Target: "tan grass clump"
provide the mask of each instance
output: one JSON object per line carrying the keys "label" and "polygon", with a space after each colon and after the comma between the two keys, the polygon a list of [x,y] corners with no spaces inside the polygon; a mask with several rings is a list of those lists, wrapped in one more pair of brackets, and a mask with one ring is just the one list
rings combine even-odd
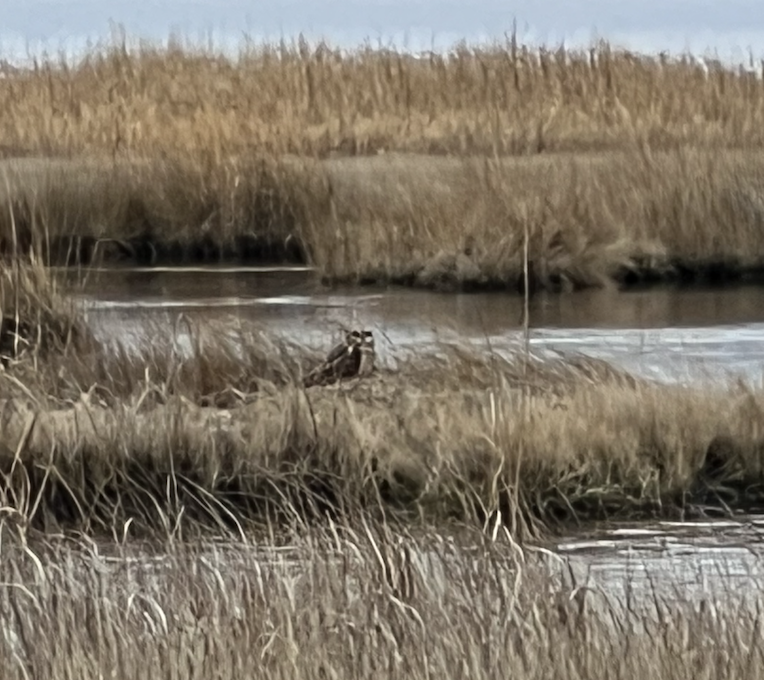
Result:
{"label": "tan grass clump", "polygon": [[83,319],[70,299],[62,293],[47,269],[38,263],[25,264],[16,259],[0,261],[0,358],[3,362],[19,359],[24,356],[32,356],[32,365],[37,369],[37,357],[54,352],[64,352],[74,341],[82,343],[88,340],[90,336]]}

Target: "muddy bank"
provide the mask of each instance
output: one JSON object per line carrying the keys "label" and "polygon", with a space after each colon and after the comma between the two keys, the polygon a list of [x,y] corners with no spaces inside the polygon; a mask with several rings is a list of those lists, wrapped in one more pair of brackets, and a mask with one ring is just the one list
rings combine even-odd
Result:
{"label": "muddy bank", "polygon": [[[378,286],[393,285],[442,292],[504,292],[521,294],[544,292],[555,293],[570,292],[612,285],[622,290],[635,289],[660,285],[677,286],[764,283],[764,264],[745,265],[736,260],[722,261],[685,261],[675,258],[660,262],[634,261],[616,268],[608,278],[594,283],[571,278],[562,273],[545,274],[531,260],[527,271],[507,277],[491,277],[481,272],[480,266],[466,254],[462,253],[456,256],[438,255],[416,270],[401,274],[371,271],[355,276],[335,276],[323,274],[316,268],[319,281],[327,287],[342,285]],[[231,243],[219,243],[207,236],[198,241],[180,242],[164,242],[153,237],[136,237],[119,240],[72,236],[61,236],[51,240],[47,261],[51,266],[117,266],[122,265],[145,266],[242,265],[246,266],[271,265],[309,265],[311,248],[297,236],[289,233],[285,238],[260,236],[236,236]],[[9,255],[14,248],[0,243],[0,249]]]}
{"label": "muddy bank", "polygon": [[[210,236],[183,242],[177,240],[165,242],[153,236],[138,236],[121,239],[100,239],[90,236],[60,236],[50,239],[46,260],[49,265],[73,267],[99,265],[172,266],[222,264],[257,265],[306,265],[308,258],[305,246],[298,237],[288,233],[286,237],[259,235],[237,235],[229,242],[220,243]],[[0,251],[10,257],[15,250],[12,245],[0,242]]]}
{"label": "muddy bank", "polygon": [[[437,255],[416,270],[400,274],[371,271],[351,276],[336,276],[324,274],[316,267],[319,282],[328,287],[342,285],[377,286],[391,285],[443,292],[502,292],[524,294],[526,290],[531,294],[542,292],[560,293],[612,286],[625,290],[664,285],[672,286],[713,285],[764,283],[764,264],[745,265],[736,260],[722,261],[686,261],[674,258],[659,262],[636,259],[631,263],[617,267],[607,278],[594,283],[572,278],[562,273],[546,273],[531,260],[527,270],[516,275],[492,277],[482,272],[479,265],[464,252],[455,256]],[[50,240],[47,261],[51,266],[144,266],[242,265],[246,266],[271,265],[310,265],[310,246],[297,235],[289,234],[285,238],[250,235],[236,236],[231,243],[219,243],[207,235],[199,241],[167,242],[144,236],[121,239],[97,239],[93,237],[61,236]],[[0,242],[0,251],[10,254],[15,248]]]}
{"label": "muddy bank", "polygon": [[396,285],[440,292],[461,292],[465,293],[502,292],[525,294],[570,292],[612,286],[622,290],[639,289],[661,285],[668,286],[697,286],[764,283],[764,265],[758,264],[746,266],[732,260],[704,262],[669,259],[661,263],[638,261],[618,267],[609,276],[594,283],[569,277],[562,273],[542,274],[533,261],[529,262],[528,270],[508,278],[492,278],[480,272],[480,267],[465,254],[454,256],[438,256],[418,270],[402,274],[368,273],[355,277],[339,277],[323,276],[319,279],[324,285],[355,284],[363,286]]}

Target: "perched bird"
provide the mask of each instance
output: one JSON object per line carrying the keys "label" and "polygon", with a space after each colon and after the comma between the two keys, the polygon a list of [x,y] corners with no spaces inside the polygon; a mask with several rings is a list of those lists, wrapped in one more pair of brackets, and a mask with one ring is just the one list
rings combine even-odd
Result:
{"label": "perched bird", "polygon": [[372,332],[353,330],[346,334],[344,341],[332,349],[328,355],[326,360],[309,373],[305,380],[305,386],[332,384],[338,380],[360,376],[366,376],[373,372],[375,357],[375,345]]}

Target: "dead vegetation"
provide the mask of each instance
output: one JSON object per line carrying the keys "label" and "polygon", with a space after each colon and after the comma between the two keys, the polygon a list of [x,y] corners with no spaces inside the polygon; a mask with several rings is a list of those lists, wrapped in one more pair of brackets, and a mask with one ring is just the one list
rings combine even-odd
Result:
{"label": "dead vegetation", "polygon": [[49,262],[72,264],[124,260],[142,263],[230,260],[254,261],[303,262],[306,256],[297,229],[307,218],[300,210],[309,203],[302,193],[312,194],[316,180],[290,166],[273,159],[245,158],[218,166],[211,163],[201,166],[187,159],[151,158],[137,161],[85,158],[75,160],[29,158],[0,161],[0,252],[21,256],[30,251]]}
{"label": "dead vegetation", "polygon": [[623,285],[655,281],[722,281],[760,275],[764,264],[764,152],[656,151],[636,155],[625,154],[494,160],[388,156],[384,158],[325,161],[274,161],[257,166],[238,189],[221,185],[205,198],[200,188],[219,168],[191,179],[177,168],[161,164],[99,166],[77,163],[14,162],[4,166],[9,189],[0,195],[13,196],[14,211],[0,211],[0,233],[6,252],[36,252],[39,258],[66,263],[129,260],[140,263],[237,260],[246,261],[312,262],[325,281],[392,282],[441,289],[522,289],[527,256],[532,289],[571,290],[592,286]]}
{"label": "dead vegetation", "polygon": [[684,150],[668,153],[644,149],[639,153],[559,156],[496,160],[394,157],[338,160],[325,163],[333,191],[329,218],[308,223],[306,239],[319,270],[328,280],[391,281],[441,289],[522,288],[527,257],[529,283],[533,289],[562,290],[663,280],[686,281],[693,279],[723,281],[760,271],[764,262],[764,156],[758,152],[719,152]]}
{"label": "dead vegetation", "polygon": [[751,149],[764,143],[764,87],[760,75],[685,56],[675,59],[637,55],[601,43],[588,50],[536,49],[512,41],[503,44],[459,47],[448,54],[413,55],[369,47],[344,52],[323,44],[310,46],[305,42],[258,45],[244,44],[233,59],[191,45],[160,47],[145,42],[135,46],[120,41],[98,46],[77,63],[38,60],[30,69],[16,71],[0,81],[1,110],[0,137],[7,148],[45,156],[107,156],[160,158],[185,153],[216,165],[249,150],[279,157],[288,154],[320,158],[331,154],[364,155],[396,151],[430,154],[531,155],[545,153],[633,149],[639,142],[662,150],[686,145]]}
{"label": "dead vegetation", "polygon": [[762,274],[764,80],[711,63],[705,68],[689,58],[671,61],[615,51],[605,44],[580,53],[530,50],[514,43],[421,58],[371,49],[348,54],[302,45],[244,49],[235,61],[194,49],[113,46],[93,52],[77,65],[46,61],[0,81],[0,133],[10,148],[26,150],[0,163],[0,246],[7,252],[13,242],[59,262],[126,259],[144,263],[232,260],[310,262],[327,281],[392,282],[443,289],[521,288],[527,251],[531,287],[555,290],[659,280],[727,279]]}
{"label": "dead vegetation", "polygon": [[0,361],[4,363],[27,356],[33,357],[31,365],[37,368],[37,359],[46,359],[52,354],[58,356],[69,348],[74,347],[84,350],[90,335],[85,323],[68,297],[61,292],[57,283],[49,274],[46,268],[38,263],[23,263],[18,259],[0,261]]}
{"label": "dead vegetation", "polygon": [[700,388],[640,381],[599,361],[582,357],[538,358],[521,353],[504,357],[446,344],[438,356],[399,356],[371,376],[330,387],[302,388],[302,379],[319,358],[319,354],[228,325],[194,326],[181,320],[176,328],[150,333],[151,343],[69,343],[48,356],[33,351],[10,362],[0,376],[0,506],[21,514],[30,525],[53,531],[65,525],[100,534],[129,521],[141,532],[188,521],[215,528],[282,519],[297,506],[305,517],[353,515],[361,511],[418,514],[431,520],[482,521],[499,510],[518,538],[536,536],[554,527],[593,517],[632,517],[641,513],[678,514],[746,508],[762,501],[764,392],[740,384]]}
{"label": "dead vegetation", "polygon": [[21,547],[6,535],[0,567],[0,624],[0,661],[8,680],[36,677],[205,678],[475,678],[593,678],[607,668],[608,677],[620,680],[649,677],[680,680],[701,672],[718,677],[759,678],[764,666],[760,636],[762,602],[757,588],[744,598],[739,590],[722,582],[724,576],[710,567],[707,573],[715,591],[690,600],[689,590],[678,594],[660,580],[650,588],[627,587],[626,599],[582,579],[560,578],[533,553],[518,551],[500,525],[494,541],[476,532],[449,537],[395,532],[383,524],[358,520],[322,529],[292,531],[283,547],[246,542],[182,542],[182,533],[145,549],[130,540],[131,528],[126,526],[114,546],[51,539]]}

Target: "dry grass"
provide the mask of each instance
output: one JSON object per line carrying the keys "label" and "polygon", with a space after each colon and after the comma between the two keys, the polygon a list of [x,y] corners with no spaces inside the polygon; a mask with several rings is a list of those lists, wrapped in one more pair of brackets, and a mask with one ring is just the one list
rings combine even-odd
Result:
{"label": "dry grass", "polygon": [[60,291],[58,284],[49,274],[47,269],[38,263],[23,263],[17,259],[0,261],[0,359],[3,363],[29,356],[33,357],[31,365],[35,371],[38,367],[37,359],[52,353],[64,352],[71,346],[84,350],[90,336],[83,319],[79,315],[72,301]]}
{"label": "dry grass", "polygon": [[582,53],[540,52],[511,44],[419,59],[384,51],[363,50],[344,56],[320,46],[244,48],[236,61],[189,48],[127,50],[119,45],[94,52],[75,66],[48,61],[0,80],[0,134],[8,143],[8,156],[37,156],[5,160],[0,167],[0,243],[7,251],[15,236],[21,246],[65,261],[120,257],[144,262],[231,259],[310,260],[327,280],[392,281],[429,287],[518,287],[526,242],[532,263],[530,279],[533,286],[558,289],[700,275],[718,279],[762,270],[764,80],[713,65],[707,74],[691,60],[668,61],[618,52],[604,44]]}
{"label": "dry grass", "polygon": [[274,155],[295,154],[321,158],[333,152],[352,155],[385,152],[511,154],[632,148],[640,141],[662,149],[686,144],[748,148],[764,143],[764,86],[757,76],[710,63],[708,73],[689,57],[672,61],[618,51],[603,43],[582,51],[533,50],[515,43],[458,49],[448,56],[433,55],[420,59],[391,51],[367,48],[343,54],[324,45],[243,45],[234,60],[191,46],[154,47],[148,44],[133,49],[117,42],[92,51],[76,65],[47,60],[0,80],[1,135],[8,153],[148,157],[187,153],[217,166],[248,150]]}
{"label": "dry grass", "polygon": [[273,159],[253,158],[238,159],[233,166],[199,165],[188,160],[169,160],[159,156],[139,161],[85,158],[74,161],[62,159],[13,159],[0,162],[0,252],[23,254],[29,250],[46,259],[64,263],[125,259],[142,262],[232,259],[252,260],[301,261],[306,257],[297,239],[298,225],[307,219],[301,211],[308,203],[304,195],[319,195],[313,186],[320,179]]}
{"label": "dry grass", "polygon": [[656,279],[729,278],[760,272],[764,264],[764,153],[698,151],[654,152],[644,149],[642,153],[494,160],[388,156],[384,158],[274,162],[260,165],[238,189],[221,185],[205,196],[203,172],[192,181],[176,166],[161,164],[98,166],[89,163],[13,162],[5,166],[10,192],[17,204],[13,214],[0,210],[0,240],[38,253],[62,261],[126,258],[143,262],[264,258],[297,262],[306,255],[326,280],[389,281],[438,288],[520,288],[527,242],[531,285],[555,291]]}
{"label": "dry grass", "polygon": [[759,152],[718,152],[683,150],[669,153],[645,150],[634,154],[578,155],[496,160],[395,157],[331,161],[324,165],[333,189],[330,215],[317,220],[318,210],[306,211],[315,218],[308,224],[306,240],[320,271],[329,279],[395,281],[431,287],[497,287],[517,289],[522,282],[526,243],[531,285],[554,290],[609,285],[615,281],[631,283],[653,278],[731,277],[760,269],[764,263],[764,156]]}
{"label": "dry grass", "polygon": [[[42,527],[76,526],[86,531],[109,532],[128,520],[146,532],[182,522],[220,528],[280,518],[297,506],[306,518],[326,513],[352,516],[365,509],[444,520],[483,521],[499,510],[520,539],[581,518],[634,515],[643,512],[666,514],[749,507],[763,501],[764,391],[740,384],[701,389],[639,380],[592,359],[571,356],[543,360],[521,353],[504,357],[444,344],[439,355],[397,356],[397,365],[380,369],[374,376],[331,387],[303,388],[301,379],[318,359],[318,353],[230,325],[195,326],[180,318],[175,329],[148,329],[146,344],[102,343],[83,332],[87,342],[62,339],[45,351],[35,344],[0,371],[0,506],[18,513],[26,525]],[[43,336],[48,330],[31,314],[53,289],[42,268],[33,268],[25,276],[26,309]],[[67,327],[85,327],[77,312],[65,317]]]}
{"label": "dry grass", "polygon": [[375,376],[333,387],[301,388],[301,381],[317,354],[271,341],[264,335],[217,327],[189,328],[190,345],[180,352],[174,334],[152,336],[151,347],[104,347],[92,342],[83,349],[66,348],[65,360],[30,355],[11,364],[0,376],[0,472],[0,505],[15,510],[27,525],[50,529],[72,525],[88,532],[110,532],[128,520],[148,533],[179,522],[218,528],[285,518],[297,506],[303,518],[374,511],[438,521],[483,521],[500,510],[518,538],[533,536],[563,524],[591,517],[681,513],[749,507],[764,500],[762,481],[764,392],[737,385],[700,389],[639,381],[600,362],[585,358],[537,359],[520,354],[509,357],[485,356],[465,348],[444,346],[440,356],[400,357],[397,367],[381,369]]}
{"label": "dry grass", "polygon": [[760,636],[762,602],[755,590],[740,607],[737,592],[715,579],[719,591],[694,602],[676,598],[659,586],[619,603],[604,590],[580,591],[581,583],[560,582],[530,553],[521,557],[501,530],[495,543],[475,534],[455,540],[434,534],[420,537],[390,532],[386,526],[359,522],[292,535],[285,548],[239,543],[187,545],[174,540],[147,552],[130,543],[121,547],[53,542],[22,549],[6,538],[0,568],[0,621],[2,625],[0,656],[7,679],[80,677],[161,678],[448,678],[593,678],[606,672],[613,679],[712,677],[758,678],[764,667]]}

